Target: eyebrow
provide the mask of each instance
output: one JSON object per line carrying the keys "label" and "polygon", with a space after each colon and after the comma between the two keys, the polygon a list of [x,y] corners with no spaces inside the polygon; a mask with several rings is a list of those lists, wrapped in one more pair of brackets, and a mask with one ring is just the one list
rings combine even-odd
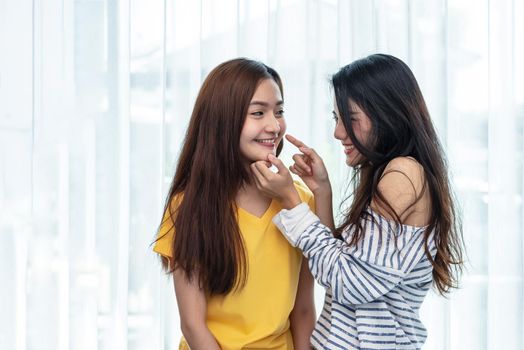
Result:
{"label": "eyebrow", "polygon": [[[251,103],[250,101],[250,106],[253,105],[259,105],[265,107],[269,107],[269,104],[265,102],[261,101],[252,101]],[[283,105],[285,103],[281,100],[276,103],[277,106]]]}

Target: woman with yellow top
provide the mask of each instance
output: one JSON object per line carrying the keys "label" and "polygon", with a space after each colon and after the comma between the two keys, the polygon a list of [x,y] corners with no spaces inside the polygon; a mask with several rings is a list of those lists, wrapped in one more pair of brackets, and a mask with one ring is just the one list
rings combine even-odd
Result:
{"label": "woman with yellow top", "polygon": [[[154,250],[161,255],[163,266],[173,276],[183,336],[179,349],[231,350],[246,349],[310,349],[309,339],[315,322],[313,295],[313,279],[299,252],[285,240],[270,219],[283,208],[281,204],[264,195],[254,184],[249,166],[254,162],[267,159],[269,154],[279,155],[286,126],[284,119],[282,83],[276,71],[260,62],[244,59],[234,59],[221,64],[212,71],[203,83],[196,101],[174,177],[170,189]],[[300,198],[313,208],[313,197],[306,187],[295,183]]]}

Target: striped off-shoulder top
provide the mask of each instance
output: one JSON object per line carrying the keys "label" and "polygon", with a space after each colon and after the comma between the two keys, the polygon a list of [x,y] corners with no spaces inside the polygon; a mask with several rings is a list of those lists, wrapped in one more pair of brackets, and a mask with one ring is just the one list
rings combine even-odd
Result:
{"label": "striped off-shoulder top", "polygon": [[[368,208],[368,218],[363,218],[364,236],[355,246],[348,246],[354,229],[350,226],[342,235],[342,239],[334,238],[330,229],[323,225],[305,203],[290,210],[282,210],[274,217],[273,221],[286,237],[290,243],[303,251],[303,255],[308,259],[309,267],[317,282],[327,289],[323,309],[311,338],[311,344],[316,349],[420,349],[424,343],[427,336],[426,330],[419,317],[419,308],[432,283],[432,266],[425,253],[424,244],[424,232],[426,228],[395,224]],[[436,250],[432,234],[429,234],[428,245],[430,253],[434,258]]]}

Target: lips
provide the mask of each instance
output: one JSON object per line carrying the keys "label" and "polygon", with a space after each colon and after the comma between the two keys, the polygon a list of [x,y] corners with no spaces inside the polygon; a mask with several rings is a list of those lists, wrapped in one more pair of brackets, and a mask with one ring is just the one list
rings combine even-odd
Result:
{"label": "lips", "polygon": [[347,156],[348,155],[355,149],[354,145],[350,144],[343,144],[344,148],[344,152]]}

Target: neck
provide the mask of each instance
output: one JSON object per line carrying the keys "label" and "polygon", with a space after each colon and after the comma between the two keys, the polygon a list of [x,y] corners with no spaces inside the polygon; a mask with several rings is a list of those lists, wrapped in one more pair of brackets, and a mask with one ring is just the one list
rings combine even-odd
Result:
{"label": "neck", "polygon": [[246,199],[262,201],[270,201],[271,199],[258,189],[254,183],[250,184],[244,183],[238,191],[236,197],[236,201],[238,202]]}
{"label": "neck", "polygon": [[250,184],[244,183],[240,188],[238,191],[237,196],[240,195],[259,196],[264,194],[258,189],[254,183]]}

